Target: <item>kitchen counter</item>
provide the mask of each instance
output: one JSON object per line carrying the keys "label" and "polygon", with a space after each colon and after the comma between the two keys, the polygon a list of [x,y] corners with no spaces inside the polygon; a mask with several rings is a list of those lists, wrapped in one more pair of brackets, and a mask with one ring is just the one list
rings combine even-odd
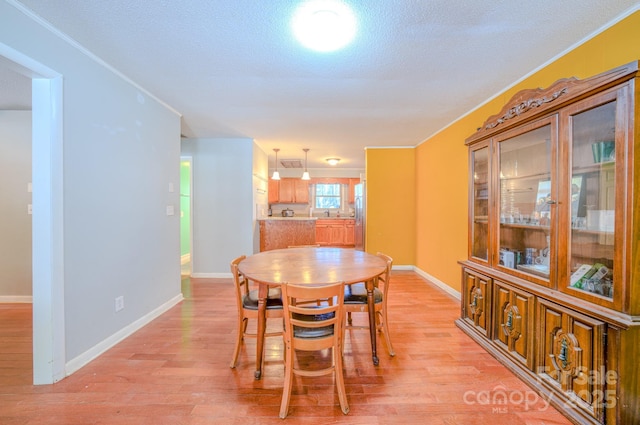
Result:
{"label": "kitchen counter", "polygon": [[315,216],[311,217],[301,215],[290,217],[275,216],[258,219],[260,230],[260,251],[266,251],[276,249],[286,248],[290,246],[318,244],[324,246],[354,247],[355,217],[344,216],[336,217]]}
{"label": "kitchen counter", "polygon": [[259,220],[260,232],[260,252],[276,249],[287,248],[291,246],[316,244],[316,218],[312,217],[273,217]]}

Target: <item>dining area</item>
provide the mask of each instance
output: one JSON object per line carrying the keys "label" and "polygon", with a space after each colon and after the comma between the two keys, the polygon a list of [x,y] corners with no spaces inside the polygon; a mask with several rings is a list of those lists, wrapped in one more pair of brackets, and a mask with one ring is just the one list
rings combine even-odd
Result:
{"label": "dining area", "polygon": [[[233,278],[182,278],[183,301],[70,376],[50,387],[32,386],[29,354],[30,338],[30,308],[0,310],[0,336],[6,341],[15,341],[10,352],[0,354],[0,422],[11,424],[85,425],[136,424],[163,425],[262,424],[408,424],[463,425],[471,423],[490,423],[494,425],[569,425],[569,421],[543,399],[534,397],[531,389],[455,326],[454,321],[459,315],[460,302],[419,273],[399,266],[391,270],[388,297],[388,324],[395,354],[390,355],[383,333],[376,333],[378,365],[373,363],[370,333],[357,327],[369,327],[368,314],[352,314],[352,327],[346,318],[341,350],[343,375],[348,414],[343,413],[333,376],[310,377],[294,376],[286,419],[280,418],[285,377],[286,348],[284,343],[282,319],[268,319],[265,332],[279,335],[265,338],[260,379],[255,379],[257,338],[244,338],[234,367],[230,368],[237,342],[238,311]],[[299,352],[296,357],[304,364],[321,368],[332,367],[332,358],[327,350],[316,352]],[[247,332],[257,333],[257,319],[247,322]],[[496,398],[505,395],[512,401],[507,404],[496,404]]]}
{"label": "dining area", "polygon": [[[282,336],[285,349],[285,377],[280,414],[282,420],[287,417],[294,375],[314,377],[332,374],[334,378],[342,412],[348,415],[349,409],[345,391],[342,360],[345,326],[353,327],[352,313],[366,313],[368,324],[357,327],[368,329],[371,351],[371,362],[376,367],[379,363],[377,348],[377,332],[383,332],[390,356],[395,356],[387,325],[387,298],[393,259],[380,252],[374,255],[359,250],[306,245],[262,252],[248,257],[243,255],[233,260],[230,265],[235,287],[238,310],[237,338],[231,368],[236,368],[239,352],[245,337],[251,336],[256,338],[255,369],[254,376],[257,381],[262,378],[265,337]],[[316,352],[331,349],[331,361],[328,367],[320,368],[313,364],[300,365],[305,362],[297,357],[299,352]],[[282,320],[283,332],[266,332],[268,318]],[[249,319],[256,319],[256,332],[252,334],[246,331]]]}

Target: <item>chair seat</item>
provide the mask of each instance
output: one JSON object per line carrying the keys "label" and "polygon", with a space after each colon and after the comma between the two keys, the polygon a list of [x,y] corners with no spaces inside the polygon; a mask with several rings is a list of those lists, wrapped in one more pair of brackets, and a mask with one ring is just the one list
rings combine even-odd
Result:
{"label": "chair seat", "polygon": [[[319,338],[333,335],[333,325],[316,328],[305,328],[293,325],[293,331],[295,338]],[[291,318],[308,322],[315,321],[323,321],[328,320],[334,317],[336,313],[332,313],[320,314],[312,316],[293,313]]]}
{"label": "chair seat", "polygon": [[[355,284],[345,285],[344,302],[346,304],[367,304],[367,292],[364,284],[362,283]],[[376,304],[383,302],[383,295],[382,291],[377,288],[374,288],[374,301]]]}
{"label": "chair seat", "polygon": [[[283,307],[280,288],[269,288],[268,296],[266,306],[267,309],[282,309]],[[254,310],[258,310],[258,290],[251,290],[248,294],[243,297],[243,307],[247,309]]]}

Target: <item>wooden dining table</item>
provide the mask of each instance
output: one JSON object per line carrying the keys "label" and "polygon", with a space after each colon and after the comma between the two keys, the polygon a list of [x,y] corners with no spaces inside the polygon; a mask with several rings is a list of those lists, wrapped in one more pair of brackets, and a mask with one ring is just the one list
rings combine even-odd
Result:
{"label": "wooden dining table", "polygon": [[264,337],[266,326],[266,299],[269,287],[282,285],[286,283],[307,284],[342,282],[349,284],[364,282],[366,287],[369,318],[369,325],[373,364],[378,365],[376,342],[375,309],[373,293],[378,277],[385,272],[387,265],[386,261],[378,256],[350,248],[318,247],[301,247],[274,250],[261,252],[248,257],[239,264],[239,271],[248,279],[258,283],[259,291],[258,308],[259,312],[258,319],[255,378],[260,379],[262,372],[262,364],[264,345]]}

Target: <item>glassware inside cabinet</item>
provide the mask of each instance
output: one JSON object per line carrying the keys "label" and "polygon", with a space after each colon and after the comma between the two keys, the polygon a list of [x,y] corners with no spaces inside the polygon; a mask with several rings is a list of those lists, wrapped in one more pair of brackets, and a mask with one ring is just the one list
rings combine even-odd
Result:
{"label": "glassware inside cabinet", "polygon": [[550,232],[552,222],[551,210],[553,190],[551,168],[552,145],[551,147],[552,127],[548,124],[498,143],[499,155],[499,210],[500,214],[499,237],[499,262],[501,266],[516,269],[549,281],[551,254]]}
{"label": "glassware inside cabinet", "polygon": [[472,256],[484,260],[488,260],[488,235],[489,195],[488,179],[489,165],[489,149],[485,147],[471,152],[472,157],[473,173],[472,196],[473,200],[472,207],[473,209],[472,213],[473,221],[471,228],[472,252]]}
{"label": "glassware inside cabinet", "polygon": [[614,282],[615,202],[616,187],[615,170],[615,143],[616,101],[608,103],[572,116],[572,144],[571,157],[572,163],[570,184],[571,204],[570,257],[569,265],[570,269],[569,287],[609,298],[613,298]]}

